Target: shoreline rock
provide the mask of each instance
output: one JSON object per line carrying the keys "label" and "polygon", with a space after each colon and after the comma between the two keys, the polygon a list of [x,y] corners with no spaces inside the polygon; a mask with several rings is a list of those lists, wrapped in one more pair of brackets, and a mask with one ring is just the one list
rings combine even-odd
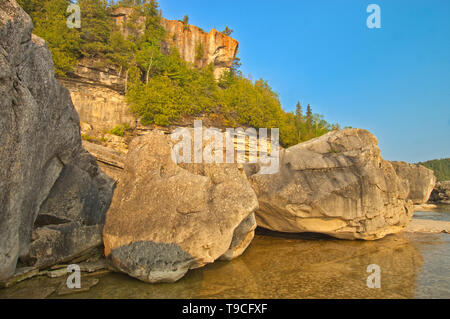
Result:
{"label": "shoreline rock", "polygon": [[103,235],[106,256],[117,269],[145,282],[174,282],[184,276],[189,269],[199,268],[220,258],[229,259],[239,256],[249,246],[256,225],[253,214],[258,206],[257,199],[244,173],[235,164],[176,164],[172,159],[172,142],[170,137],[159,131],[154,131],[149,134],[136,138],[132,141],[111,207],[107,214]]}
{"label": "shoreline rock", "polygon": [[31,34],[33,26],[31,19],[14,0],[3,0],[0,9],[0,103],[2,110],[0,121],[0,134],[2,139],[0,173],[1,178],[0,207],[0,280],[6,280],[14,275],[19,258],[25,261],[25,266],[42,266],[60,262],[74,256],[91,247],[101,245],[101,230],[104,216],[112,197],[114,182],[101,172],[92,156],[82,149],[79,119],[67,89],[63,88],[55,78],[52,57],[43,39]]}
{"label": "shoreline rock", "polygon": [[[349,129],[340,131],[333,131],[323,136],[287,149],[280,153],[280,170],[276,175],[250,175],[250,181],[258,197],[260,207],[256,214],[258,225],[271,230],[290,233],[301,232],[314,232],[326,234],[341,239],[354,239],[373,240],[382,238],[389,234],[400,232],[406,228],[413,215],[413,200],[417,203],[428,200],[427,189],[416,189],[408,182],[423,176],[428,179],[422,182],[427,186],[434,183],[434,176],[431,171],[420,167],[391,163],[381,158],[376,137],[367,131],[359,129]],[[402,173],[398,175],[394,166]]]}
{"label": "shoreline rock", "polygon": [[450,205],[450,181],[445,181],[441,182],[437,182],[431,194],[429,201],[429,203],[435,204],[438,203],[443,204]]}

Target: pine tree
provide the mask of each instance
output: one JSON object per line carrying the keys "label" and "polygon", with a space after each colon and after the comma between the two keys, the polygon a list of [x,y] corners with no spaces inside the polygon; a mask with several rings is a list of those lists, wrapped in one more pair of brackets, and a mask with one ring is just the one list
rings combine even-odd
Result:
{"label": "pine tree", "polygon": [[309,103],[307,107],[306,119],[306,123],[308,127],[308,128],[312,128],[313,122],[313,116],[312,109]]}
{"label": "pine tree", "polygon": [[299,100],[296,106],[296,114],[297,118],[301,123],[303,120],[303,114],[302,107],[300,102]]}
{"label": "pine tree", "polygon": [[227,35],[225,36],[230,36],[234,31],[235,30],[231,29],[227,26],[226,27],[222,32],[222,34]]}

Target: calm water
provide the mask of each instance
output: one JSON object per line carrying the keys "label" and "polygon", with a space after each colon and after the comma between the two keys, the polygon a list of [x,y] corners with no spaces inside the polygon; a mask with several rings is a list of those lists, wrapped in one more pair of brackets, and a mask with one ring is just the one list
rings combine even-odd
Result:
{"label": "calm water", "polygon": [[[450,234],[405,234],[393,235],[377,242],[342,241],[311,235],[285,235],[258,230],[258,235],[244,255],[230,262],[217,262],[203,268],[194,270],[179,282],[172,284],[145,284],[121,274],[112,273],[97,277],[101,282],[87,292],[70,295],[63,298],[450,298]],[[39,277],[21,283],[11,288],[0,290],[0,298],[9,298],[32,297],[44,289],[58,286],[65,278],[53,279]],[[381,268],[381,289],[368,289],[366,282],[368,274],[366,270],[369,264],[378,264]],[[417,212],[417,218],[450,220],[450,209],[441,207],[435,212]],[[62,297],[54,294],[50,298]]]}

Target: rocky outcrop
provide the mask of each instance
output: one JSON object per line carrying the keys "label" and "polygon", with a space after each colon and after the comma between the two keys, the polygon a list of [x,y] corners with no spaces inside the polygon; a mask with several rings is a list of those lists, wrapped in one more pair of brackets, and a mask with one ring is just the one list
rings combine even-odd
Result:
{"label": "rocky outcrop", "polygon": [[429,199],[431,203],[437,203],[446,204],[450,205],[450,181],[445,181],[441,182],[437,182],[431,194],[430,199]]}
{"label": "rocky outcrop", "polygon": [[[31,34],[33,22],[14,0],[1,0],[0,11],[0,112],[1,159],[0,170],[0,280],[13,276],[19,256],[31,263],[39,263],[38,259],[42,257],[37,251],[46,248],[46,254],[55,253],[54,260],[42,264],[53,263],[77,254],[91,245],[98,245],[99,228],[96,233],[97,239],[81,246],[77,245],[87,233],[86,227],[99,225],[112,197],[113,182],[100,171],[93,158],[83,151],[81,144],[79,120],[70,98],[69,92],[58,83],[54,76],[54,68],[51,55],[43,40]],[[45,243],[35,241],[45,237]],[[59,242],[60,237],[64,237],[64,241]],[[52,231],[52,235],[43,234]]]}
{"label": "rocky outcrop", "polygon": [[117,126],[126,124],[132,127],[136,126],[137,119],[131,112],[129,106],[125,100],[125,96],[114,90],[109,87],[103,86],[101,82],[94,84],[76,81],[72,79],[60,79],[61,84],[69,90],[74,105],[82,122],[89,123],[93,129],[101,131],[108,131]]}
{"label": "rocky outcrop", "polygon": [[103,171],[109,176],[115,180],[118,181],[122,172],[124,168],[125,159],[125,155],[106,147],[96,144],[83,141],[83,146],[90,154],[96,158],[98,164]]}
{"label": "rocky outcrop", "polygon": [[177,48],[182,58],[187,61],[200,68],[213,64],[215,77],[217,80],[225,71],[230,69],[238,52],[239,43],[234,39],[221,33],[214,29],[207,33],[195,26],[189,25],[187,28],[181,21],[173,20],[169,20],[162,18],[160,22],[168,33],[167,40],[168,46]]}
{"label": "rocky outcrop", "polygon": [[[230,69],[238,52],[239,45],[238,41],[214,29],[207,33],[198,27],[191,25],[186,25],[182,22],[177,20],[168,20],[161,17],[161,24],[167,32],[165,44],[170,48],[176,48],[184,60],[200,68],[213,64],[216,79],[220,78],[223,72]],[[116,24],[121,28],[123,34],[127,36],[128,32],[126,24],[129,19],[133,9],[129,8],[116,8],[112,14]],[[137,20],[137,24],[143,28],[146,20],[142,18]]]}
{"label": "rocky outcrop", "polygon": [[258,225],[271,230],[294,233],[299,232],[312,232],[328,234],[337,238],[374,240],[402,230],[408,225],[413,213],[412,202],[407,199],[408,194],[403,185],[403,181],[397,174],[392,164],[382,159],[377,144],[377,139],[367,131],[359,129],[348,129],[340,131],[333,131],[323,136],[287,149],[280,154],[280,169],[277,174],[269,175],[254,174],[250,178],[251,183],[258,196],[260,207],[256,215]]}
{"label": "rocky outcrop", "polygon": [[402,181],[403,186],[408,195],[406,199],[412,200],[414,205],[420,205],[426,203],[428,200],[436,182],[436,178],[432,170],[420,165],[411,164],[404,162],[391,162],[397,174]]}
{"label": "rocky outcrop", "polygon": [[173,144],[169,137],[158,130],[149,134],[137,138],[132,141],[111,207],[107,214],[103,237],[106,255],[117,269],[145,282],[172,282],[181,278],[190,269],[201,267],[220,258],[229,259],[239,256],[247,247],[253,236],[253,231],[256,226],[253,214],[258,206],[257,199],[244,174],[235,164],[214,165],[190,164],[177,165],[172,159],[171,151]]}

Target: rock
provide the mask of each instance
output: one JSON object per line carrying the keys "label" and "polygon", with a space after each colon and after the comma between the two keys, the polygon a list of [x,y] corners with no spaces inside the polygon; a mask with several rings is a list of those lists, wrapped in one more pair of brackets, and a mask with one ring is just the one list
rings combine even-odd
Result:
{"label": "rock", "polygon": [[80,80],[78,79],[68,78],[66,79],[60,79],[61,84],[69,90],[74,105],[79,115],[81,121],[89,124],[92,129],[108,131],[119,125],[127,124],[131,127],[136,127],[137,118],[131,113],[129,106],[125,100],[125,96],[114,90],[105,86],[103,81],[90,83],[85,79]]}
{"label": "rock", "polygon": [[[183,22],[175,20],[169,20],[162,18],[161,23],[168,34],[167,41],[168,46],[177,48],[182,58],[186,61],[191,63],[196,66],[201,68],[213,63],[214,69],[214,74],[216,79],[220,78],[224,72],[230,69],[238,52],[239,45],[238,41],[213,29],[208,33],[195,26],[190,25],[186,31]],[[203,50],[200,60],[197,51],[200,43]]]}
{"label": "rock", "polygon": [[[44,40],[31,34],[33,22],[14,0],[3,0],[0,9],[0,117],[1,155],[0,174],[0,280],[5,280],[14,274],[18,258],[30,256],[32,235],[35,230],[35,221],[40,214],[40,222],[45,221],[45,226],[55,225],[55,229],[50,229],[54,234],[61,233],[62,224],[77,220],[78,224],[73,224],[72,230],[86,221],[99,220],[95,216],[104,215],[112,195],[113,182],[100,171],[93,158],[82,150],[79,119],[71,101],[69,93],[54,77],[54,68],[51,55]],[[93,190],[94,194],[83,193],[86,197],[77,199],[76,190],[88,189]],[[55,237],[47,237],[46,247],[58,245]],[[74,192],[66,194],[61,191],[65,180],[69,183],[84,183],[67,186],[66,190]],[[69,234],[62,233],[66,243],[78,241]],[[59,203],[51,206],[62,210],[49,212],[44,209],[51,203]],[[67,253],[73,254],[80,250],[73,244]],[[79,211],[75,207],[68,212],[65,211],[72,204],[78,204]],[[95,198],[102,199],[99,205],[94,204]],[[101,231],[101,225],[97,224],[98,237]],[[73,230],[72,235],[80,233]],[[97,211],[98,207],[104,211]]]}
{"label": "rock", "polygon": [[39,275],[39,269],[38,269],[34,267],[24,267],[16,269],[16,270],[13,276],[6,281],[0,282],[0,287],[7,288],[12,286],[20,282],[31,278]]}
{"label": "rock", "polygon": [[429,200],[432,203],[450,204],[450,181],[442,181],[444,182],[440,182],[436,183],[435,187],[432,192]]}
{"label": "rock", "polygon": [[412,201],[407,200],[407,193],[395,171],[391,163],[382,159],[376,137],[365,130],[357,129],[348,129],[340,131],[333,131],[323,136],[287,149],[280,153],[280,168],[278,173],[270,175],[253,174],[249,179],[258,197],[260,207],[256,214],[257,225],[275,231],[292,233],[301,232],[311,232],[327,234],[337,238],[373,240],[401,231],[408,225],[413,213]]}
{"label": "rock", "polygon": [[46,272],[47,277],[52,278],[57,278],[62,277],[67,275],[67,269],[65,268],[60,268],[60,269],[49,271]]}
{"label": "rock", "polygon": [[118,181],[122,172],[124,167],[125,155],[109,148],[96,144],[83,141],[83,147],[92,155],[96,158],[97,162],[100,167],[105,173],[116,181]]}
{"label": "rock", "polygon": [[446,233],[450,234],[450,222],[444,221],[429,220],[419,219],[413,219],[409,225],[406,230],[406,232],[421,233]]}
{"label": "rock", "polygon": [[178,165],[172,161],[171,152],[172,141],[160,131],[156,131],[134,139],[130,145],[130,151],[127,156],[123,173],[121,177],[110,209],[107,214],[103,237],[105,248],[105,255],[117,269],[145,282],[174,282],[184,276],[189,269],[197,268],[213,262],[223,256],[227,259],[237,256],[243,252],[249,243],[255,226],[253,214],[258,205],[256,196],[243,173],[233,164],[218,165],[188,164]]}
{"label": "rock", "polygon": [[407,199],[412,200],[415,205],[423,204],[427,202],[433,189],[436,182],[436,178],[434,175],[433,171],[421,165],[410,164],[405,162],[391,162],[397,174],[403,181],[404,186],[408,194]]}

